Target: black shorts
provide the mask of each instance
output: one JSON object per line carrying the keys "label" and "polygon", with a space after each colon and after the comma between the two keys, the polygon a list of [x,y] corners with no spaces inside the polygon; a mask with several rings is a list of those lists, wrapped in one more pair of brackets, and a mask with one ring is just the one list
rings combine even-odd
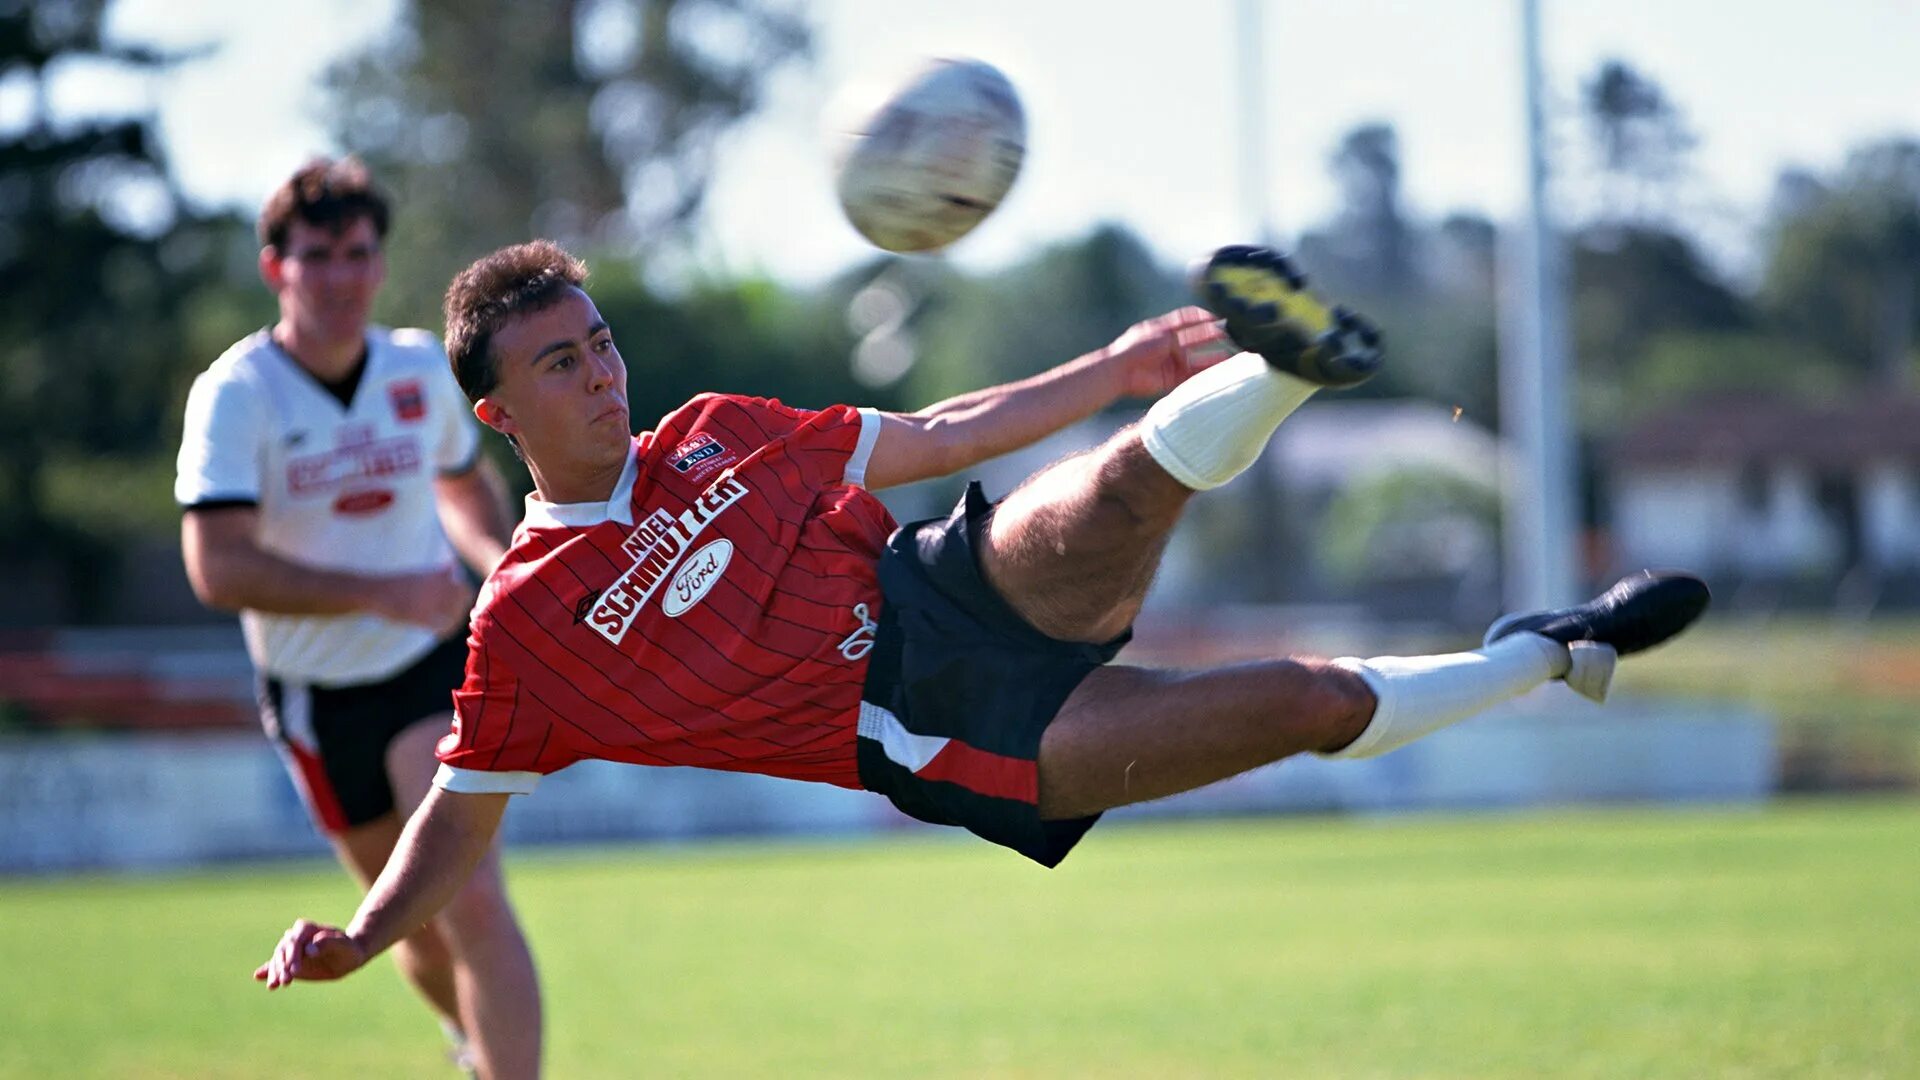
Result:
{"label": "black shorts", "polygon": [[993,507],[973,483],[950,517],[904,525],[891,536],[878,568],[884,604],[865,682],[856,752],[862,786],[887,795],[900,810],[923,821],[962,827],[1050,867],[1059,863],[1098,817],[1048,821],[1039,818],[1037,760],[1042,734],[1084,676],[1112,659],[1131,634],[1102,645],[1065,642],[1044,635],[1022,619],[983,578],[976,552]]}
{"label": "black shorts", "polygon": [[375,820],[395,810],[394,794],[385,761],[386,748],[401,731],[423,719],[452,711],[452,694],[463,682],[467,650],[462,634],[447,638],[409,667],[381,682],[331,688],[257,675],[256,688],[264,728],[275,744],[317,826],[330,836]]}

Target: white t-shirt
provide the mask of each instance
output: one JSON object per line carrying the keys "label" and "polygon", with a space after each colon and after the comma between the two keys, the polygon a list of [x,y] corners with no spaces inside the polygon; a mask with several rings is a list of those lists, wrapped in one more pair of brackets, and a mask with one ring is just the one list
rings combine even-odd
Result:
{"label": "white t-shirt", "polygon": [[[389,575],[447,567],[455,557],[437,516],[433,478],[470,469],[478,451],[478,430],[437,339],[423,329],[368,330],[368,358],[349,408],[261,330],[235,344],[195,380],[188,398],[174,497],[185,508],[255,503],[259,511],[259,543],[265,550],[316,569]],[[380,681],[406,668],[435,646],[432,632],[370,614],[287,615],[245,610],[241,618],[252,661],[267,674],[331,687]]]}

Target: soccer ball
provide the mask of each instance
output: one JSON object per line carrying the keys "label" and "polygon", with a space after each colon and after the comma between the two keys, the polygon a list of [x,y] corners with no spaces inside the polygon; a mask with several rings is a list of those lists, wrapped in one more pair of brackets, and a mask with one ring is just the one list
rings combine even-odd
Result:
{"label": "soccer ball", "polygon": [[968,233],[1002,202],[1020,170],[1025,151],[1025,118],[1012,83],[994,66],[972,59],[934,59],[849,126],[842,137],[837,156],[837,195],[850,222],[870,243],[891,252],[928,252],[943,248]]}

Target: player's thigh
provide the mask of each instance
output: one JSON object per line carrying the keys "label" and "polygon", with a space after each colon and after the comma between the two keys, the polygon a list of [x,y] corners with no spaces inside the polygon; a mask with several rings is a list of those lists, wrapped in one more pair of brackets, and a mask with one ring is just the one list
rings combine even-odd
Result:
{"label": "player's thigh", "polygon": [[1110,666],[1089,673],[1063,705],[1041,739],[1039,766],[1041,816],[1051,818],[1078,816],[1191,790],[1292,754],[1324,747],[1365,703],[1365,691],[1353,692],[1346,684],[1352,675],[1323,662],[1288,659],[1256,662],[1197,672]]}
{"label": "player's thigh", "polygon": [[1055,464],[1014,491],[995,509],[982,538],[980,563],[987,580],[1023,617],[1050,635],[1064,640],[1105,641],[1125,631],[1149,587],[1168,536],[1191,493],[1161,473],[1129,431],[1090,452]]}
{"label": "player's thigh", "polygon": [[388,813],[370,821],[347,828],[328,837],[337,857],[364,889],[370,886],[384,867],[398,840],[405,821],[396,813]]}
{"label": "player's thigh", "polygon": [[430,789],[439,764],[435,755],[435,748],[440,738],[448,732],[453,721],[452,712],[427,716],[407,725],[394,735],[385,750],[385,765],[398,811],[403,819],[411,814],[421,803]]}

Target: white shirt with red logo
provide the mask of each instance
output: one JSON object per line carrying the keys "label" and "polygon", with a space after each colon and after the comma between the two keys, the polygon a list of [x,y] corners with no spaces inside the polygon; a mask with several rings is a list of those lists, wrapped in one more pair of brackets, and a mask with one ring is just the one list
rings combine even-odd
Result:
{"label": "white shirt with red logo", "polygon": [[[188,398],[174,497],[184,508],[252,504],[260,511],[259,543],[271,553],[314,568],[373,574],[413,572],[449,566],[455,557],[438,519],[433,479],[470,468],[478,451],[478,430],[437,339],[425,330],[369,328],[367,362],[349,407],[260,331],[235,344],[195,380]],[[240,616],[253,662],[268,675],[331,686],[381,681],[414,663],[437,642],[431,631],[366,613],[329,616],[285,615],[247,610]]]}

